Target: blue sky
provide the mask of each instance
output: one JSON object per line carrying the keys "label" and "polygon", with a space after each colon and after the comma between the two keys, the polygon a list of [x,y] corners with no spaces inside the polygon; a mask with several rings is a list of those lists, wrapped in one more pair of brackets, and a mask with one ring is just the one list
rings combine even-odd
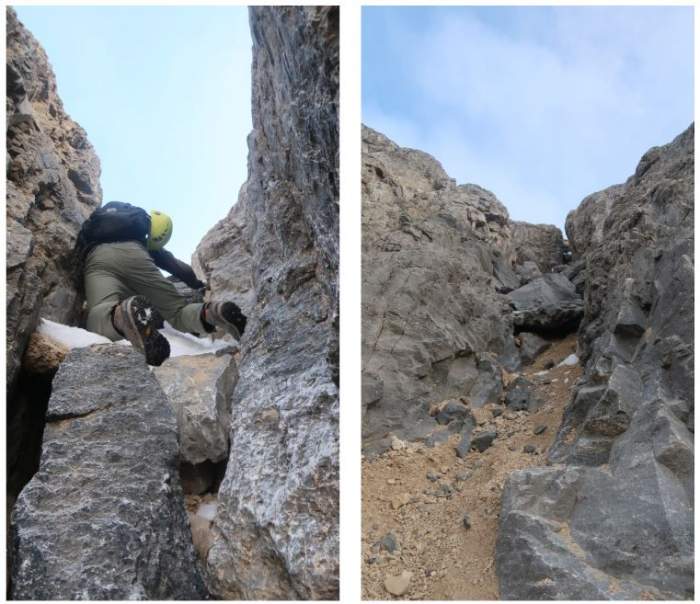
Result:
{"label": "blue sky", "polygon": [[458,183],[474,182],[494,192],[507,207],[513,219],[563,226],[566,214],[588,194],[624,180],[632,174],[641,155],[652,146],[668,143],[693,121],[693,11],[687,7],[364,7],[362,27],[362,121],[404,146],[420,149],[436,157]]}
{"label": "blue sky", "polygon": [[58,90],[68,114],[84,128],[102,163],[103,201],[120,200],[171,214],[175,230],[167,248],[187,263],[203,235],[229,211],[247,174],[247,135],[252,128],[250,102],[251,44],[247,7],[147,7],[143,6],[97,7],[79,6],[65,7],[15,6],[18,16],[43,46],[56,73]]}

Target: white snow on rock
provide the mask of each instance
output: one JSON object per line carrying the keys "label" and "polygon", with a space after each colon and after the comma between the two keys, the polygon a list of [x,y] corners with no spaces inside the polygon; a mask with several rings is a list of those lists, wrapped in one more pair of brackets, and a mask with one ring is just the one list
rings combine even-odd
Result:
{"label": "white snow on rock", "polygon": [[558,367],[565,366],[573,366],[578,364],[579,363],[579,359],[577,355],[576,354],[572,354],[568,356],[562,361],[557,365]]}
{"label": "white snow on rock", "polygon": [[197,509],[196,515],[197,515],[210,521],[213,521],[216,515],[217,509],[217,503],[201,503]]}
{"label": "white snow on rock", "polygon": [[166,322],[164,328],[159,331],[167,338],[170,344],[171,350],[170,357],[205,354],[210,353],[233,346],[239,347],[232,338],[228,337],[221,339],[213,340],[209,337],[198,337],[191,334],[180,332],[175,329]]}
{"label": "white snow on rock", "polygon": [[[159,331],[169,340],[171,351],[171,357],[212,353],[218,350],[237,345],[228,336],[224,339],[214,340],[208,337],[200,338],[190,334],[180,332],[176,330],[166,322],[164,328]],[[48,336],[64,345],[70,349],[85,347],[95,344],[112,343],[109,339],[81,328],[69,326],[42,318],[37,329],[38,332]],[[132,345],[126,340],[121,340],[115,343],[128,346]]]}
{"label": "white snow on rock", "polygon": [[109,339],[100,335],[83,329],[62,324],[42,318],[37,329],[39,333],[47,336],[57,341],[71,349],[85,347],[95,344],[111,343]]}

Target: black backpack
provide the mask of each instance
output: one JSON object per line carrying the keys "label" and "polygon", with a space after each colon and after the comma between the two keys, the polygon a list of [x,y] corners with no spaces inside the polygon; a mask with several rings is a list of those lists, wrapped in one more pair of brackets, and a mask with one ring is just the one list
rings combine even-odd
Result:
{"label": "black backpack", "polygon": [[92,214],[83,224],[79,232],[73,252],[70,270],[75,287],[82,295],[83,289],[83,276],[85,261],[88,254],[96,245],[103,243],[109,243],[134,240],[144,242],[150,230],[150,216],[145,210],[124,202],[112,201],[97,209]]}
{"label": "black backpack", "polygon": [[112,201],[94,211],[81,227],[80,237],[90,246],[101,243],[108,243],[134,240],[145,241],[150,229],[150,216],[145,210],[124,202]]}

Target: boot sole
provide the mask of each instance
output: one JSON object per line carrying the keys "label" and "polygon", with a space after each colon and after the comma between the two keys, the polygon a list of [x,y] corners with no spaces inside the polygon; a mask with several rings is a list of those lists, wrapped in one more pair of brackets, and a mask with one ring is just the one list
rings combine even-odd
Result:
{"label": "boot sole", "polygon": [[127,306],[126,318],[129,323],[129,328],[137,333],[142,345],[142,351],[145,355],[147,364],[159,367],[170,355],[170,346],[168,340],[157,330],[163,327],[164,320],[161,314],[142,296],[135,296]]}

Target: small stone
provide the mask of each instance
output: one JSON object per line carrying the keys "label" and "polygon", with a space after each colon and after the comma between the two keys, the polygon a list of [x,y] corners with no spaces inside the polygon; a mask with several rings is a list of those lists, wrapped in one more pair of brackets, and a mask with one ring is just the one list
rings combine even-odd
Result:
{"label": "small stone", "polygon": [[538,450],[535,446],[531,444],[524,445],[523,452],[529,454],[533,454]]}
{"label": "small stone", "polygon": [[479,452],[483,452],[490,447],[497,436],[496,432],[491,431],[482,433],[474,437],[472,441],[472,447],[477,449]]}
{"label": "small stone", "polygon": [[383,537],[379,543],[380,548],[390,553],[392,553],[398,549],[398,541],[393,533],[389,532]]}
{"label": "small stone", "polygon": [[388,485],[393,485],[397,484],[397,480],[393,479],[387,479],[387,481],[386,481]]}
{"label": "small stone", "polygon": [[366,560],[367,564],[375,564],[378,560],[378,556],[374,555],[370,555]]}
{"label": "small stone", "polygon": [[493,417],[496,418],[502,415],[503,413],[503,409],[500,407],[496,407],[491,410],[491,412]]}
{"label": "small stone", "polygon": [[471,523],[469,515],[466,512],[463,516],[462,522],[465,529],[470,529],[471,527]]}
{"label": "small stone", "polygon": [[406,442],[400,439],[394,435],[392,435],[391,440],[391,448],[396,451],[402,450],[406,448]]}
{"label": "small stone", "polygon": [[385,578],[384,585],[385,589],[391,594],[397,596],[401,596],[408,590],[413,574],[412,572],[404,570],[401,575],[395,576],[388,576]]}
{"label": "small stone", "polygon": [[458,481],[467,481],[472,475],[471,471],[466,471],[460,472],[455,475],[455,479]]}
{"label": "small stone", "polygon": [[537,435],[544,433],[546,431],[547,427],[546,425],[540,425],[536,427],[534,431],[534,434]]}
{"label": "small stone", "polygon": [[430,471],[426,474],[426,478],[430,481],[435,483],[438,479],[439,481],[439,476],[433,472],[431,471]]}
{"label": "small stone", "polygon": [[449,498],[453,495],[454,491],[450,485],[442,483],[439,487],[437,491],[433,495],[437,498]]}
{"label": "small stone", "polygon": [[470,449],[471,445],[471,439],[469,433],[464,433],[459,443],[455,448],[456,453],[458,457],[462,458],[466,457]]}
{"label": "small stone", "polygon": [[391,505],[392,509],[398,509],[405,505],[409,503],[411,499],[410,493],[404,493],[394,498],[391,501]]}

